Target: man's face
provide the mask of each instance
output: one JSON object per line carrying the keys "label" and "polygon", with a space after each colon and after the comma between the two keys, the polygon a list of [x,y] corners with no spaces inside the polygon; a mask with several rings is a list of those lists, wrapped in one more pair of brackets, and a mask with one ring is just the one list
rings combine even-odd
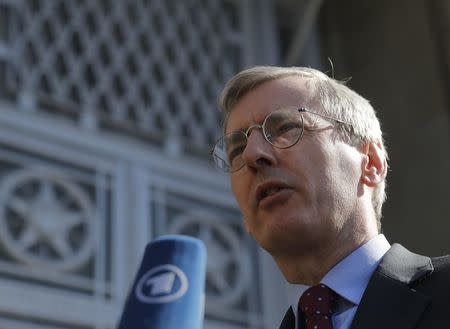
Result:
{"label": "man's face", "polygon": [[[305,129],[302,137],[297,144],[287,149],[276,149],[264,139],[261,129],[252,129],[243,155],[246,165],[238,171],[230,175],[232,189],[245,220],[245,227],[260,245],[274,255],[278,253],[306,253],[310,250],[332,245],[339,246],[342,241],[347,241],[358,229],[357,217],[355,213],[357,200],[361,193],[361,185],[360,180],[363,154],[355,148],[341,141],[337,136],[333,122],[305,113]],[[232,109],[225,131],[244,130],[253,124],[261,124],[268,114],[281,108],[296,106],[309,108],[313,111],[320,111],[319,107],[307,103],[308,95],[304,84],[305,80],[300,77],[288,77],[268,82],[245,94]],[[314,128],[308,129],[309,117],[315,122]]]}

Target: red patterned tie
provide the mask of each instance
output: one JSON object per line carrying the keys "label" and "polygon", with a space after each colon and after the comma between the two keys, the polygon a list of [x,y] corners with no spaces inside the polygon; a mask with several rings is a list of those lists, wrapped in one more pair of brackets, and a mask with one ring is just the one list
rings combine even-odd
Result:
{"label": "red patterned tie", "polygon": [[335,292],[328,287],[322,284],[309,287],[302,295],[299,302],[299,309],[304,315],[306,323],[306,329],[333,329],[332,316],[334,309],[335,302],[338,296]]}

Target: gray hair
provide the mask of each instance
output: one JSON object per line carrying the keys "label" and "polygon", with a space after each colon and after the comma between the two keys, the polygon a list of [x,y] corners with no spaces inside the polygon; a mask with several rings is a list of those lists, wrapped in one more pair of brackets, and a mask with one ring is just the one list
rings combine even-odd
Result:
{"label": "gray hair", "polygon": [[[291,76],[298,76],[307,79],[306,86],[310,94],[310,100],[317,106],[314,110],[319,111],[328,116],[333,117],[348,123],[352,125],[338,125],[338,135],[346,142],[354,146],[359,146],[371,142],[380,143],[386,160],[388,156],[384,143],[380,124],[374,109],[366,99],[340,82],[315,69],[300,67],[286,67],[258,66],[240,72],[227,83],[220,96],[219,105],[224,115],[223,129],[225,130],[230,114],[235,105],[245,94],[266,82]],[[382,206],[386,198],[386,183],[384,179],[373,191],[372,202],[377,221],[378,230],[381,231]]]}

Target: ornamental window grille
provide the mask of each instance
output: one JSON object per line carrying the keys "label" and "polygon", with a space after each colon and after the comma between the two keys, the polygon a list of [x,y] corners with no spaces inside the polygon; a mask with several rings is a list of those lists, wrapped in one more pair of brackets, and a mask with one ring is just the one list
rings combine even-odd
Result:
{"label": "ornamental window grille", "polygon": [[[253,40],[249,27],[249,0],[0,0],[0,295],[13,296],[8,300],[0,299],[0,328],[17,329],[113,329],[146,242],[161,234],[174,233],[193,235],[205,241],[209,255],[206,288],[205,328],[266,328],[263,313],[269,303],[261,298],[267,276],[260,253],[243,230],[239,213],[226,184],[208,164],[190,156],[204,156],[219,129],[219,115],[216,106],[218,93],[226,79],[249,62],[249,46]],[[183,161],[181,166],[161,152],[178,155]],[[260,10],[270,2],[254,0]],[[258,19],[268,25],[262,13]],[[271,296],[272,305],[279,300]]]}
{"label": "ornamental window grille", "polygon": [[[114,229],[113,202],[113,190],[115,179],[111,170],[102,165],[88,166],[77,160],[75,153],[70,160],[55,156],[56,152],[33,151],[0,142],[0,288],[3,296],[8,295],[8,304],[1,303],[0,328],[45,328],[70,328],[75,322],[85,328],[105,328],[105,321],[96,319],[96,314],[108,313],[108,308],[120,295],[115,264],[118,260],[111,235]],[[5,314],[5,307],[10,309],[11,315]],[[15,312],[28,314],[11,316]],[[70,310],[74,316],[68,316]]]}
{"label": "ornamental window grille", "polygon": [[[165,172],[147,165],[129,163],[126,170],[121,170],[119,164],[126,156],[118,153],[116,158],[96,158],[91,155],[80,156],[80,150],[72,149],[62,152],[58,146],[32,151],[30,139],[24,138],[28,146],[24,148],[8,143],[0,143],[0,292],[11,294],[10,304],[19,312],[30,312],[29,318],[38,317],[44,328],[73,328],[80,328],[111,329],[114,317],[120,313],[121,305],[128,291],[128,285],[142,254],[144,243],[162,234],[185,234],[200,238],[205,244],[208,251],[206,293],[205,328],[233,325],[237,328],[263,328],[262,303],[259,296],[262,285],[258,250],[243,229],[239,213],[230,197],[210,186],[208,181],[193,180],[189,177],[172,177]],[[0,318],[0,329],[3,323],[18,329],[27,316]],[[31,298],[36,295],[47,301],[41,305]],[[16,292],[23,290],[28,300],[26,304]],[[127,191],[132,191],[135,197],[127,198]],[[52,311],[56,306],[59,310],[57,314]],[[37,142],[42,147],[46,142]],[[5,307],[0,301],[0,310]],[[23,328],[31,328],[23,323]]]}
{"label": "ornamental window grille", "polygon": [[2,97],[18,102],[20,110],[46,112],[63,117],[85,128],[109,131],[139,138],[169,150],[197,155],[204,155],[220,124],[220,115],[216,109],[218,93],[226,80],[243,65],[243,30],[239,2],[231,0],[129,0],[125,1],[103,0],[41,0],[11,1],[1,0],[0,5],[2,24],[0,28],[0,51],[2,82]]}

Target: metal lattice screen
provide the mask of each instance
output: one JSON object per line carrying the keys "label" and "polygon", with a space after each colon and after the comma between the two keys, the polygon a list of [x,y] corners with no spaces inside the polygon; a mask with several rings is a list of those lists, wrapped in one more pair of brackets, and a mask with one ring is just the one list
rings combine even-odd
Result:
{"label": "metal lattice screen", "polygon": [[243,32],[239,17],[239,2],[228,0],[190,0],[186,1],[166,0],[29,0],[25,1],[0,1],[4,24],[1,28],[2,45],[0,53],[4,80],[3,96],[16,99],[22,110],[50,112],[68,119],[87,128],[108,130],[145,139],[173,152],[185,151],[196,154],[205,150],[216,135],[220,120],[216,107],[218,93],[225,80],[242,66]]}
{"label": "metal lattice screen", "polygon": [[[263,328],[263,303],[260,297],[263,276],[259,271],[258,253],[240,225],[241,219],[215,173],[209,176],[189,159],[179,167],[173,167],[173,157],[160,157],[160,150],[179,155],[203,155],[219,130],[220,115],[216,109],[217,97],[224,82],[250,58],[245,52],[252,40],[243,23],[249,24],[249,1],[236,0],[0,0],[0,159],[0,224],[4,228],[0,237],[0,290],[14,295],[30,285],[28,299],[40,300],[30,312],[17,296],[12,306],[0,303],[0,328],[63,328],[110,329],[133,274],[125,270],[134,266],[133,257],[141,251],[140,244],[159,234],[178,233],[194,235],[204,240],[211,255],[208,270],[205,328]],[[56,212],[47,216],[27,216],[25,203],[44,204]],[[141,143],[128,143],[131,136],[161,149],[149,148]],[[145,173],[132,179],[138,167]],[[67,219],[66,226],[60,226],[59,217]],[[111,134],[122,135],[128,138],[109,138]],[[2,316],[10,309],[15,316]],[[141,197],[129,197],[129,191]]]}
{"label": "metal lattice screen", "polygon": [[[112,174],[91,163],[90,169],[86,163],[73,163],[81,157],[75,153],[63,160],[58,152],[44,154],[0,143],[0,289],[3,295],[9,297],[1,302],[0,328],[30,328],[35,326],[24,324],[27,320],[37,324],[48,325],[41,328],[61,328],[65,327],[49,327],[53,323],[65,323],[68,329],[71,322],[86,325],[82,328],[108,328],[96,323],[96,312],[102,313],[107,311],[108,305],[118,298],[118,286],[113,277],[113,255],[114,251],[111,238],[108,234],[113,228],[111,212],[114,181]],[[100,305],[96,311],[93,305]],[[74,314],[72,318],[67,314]]]}

